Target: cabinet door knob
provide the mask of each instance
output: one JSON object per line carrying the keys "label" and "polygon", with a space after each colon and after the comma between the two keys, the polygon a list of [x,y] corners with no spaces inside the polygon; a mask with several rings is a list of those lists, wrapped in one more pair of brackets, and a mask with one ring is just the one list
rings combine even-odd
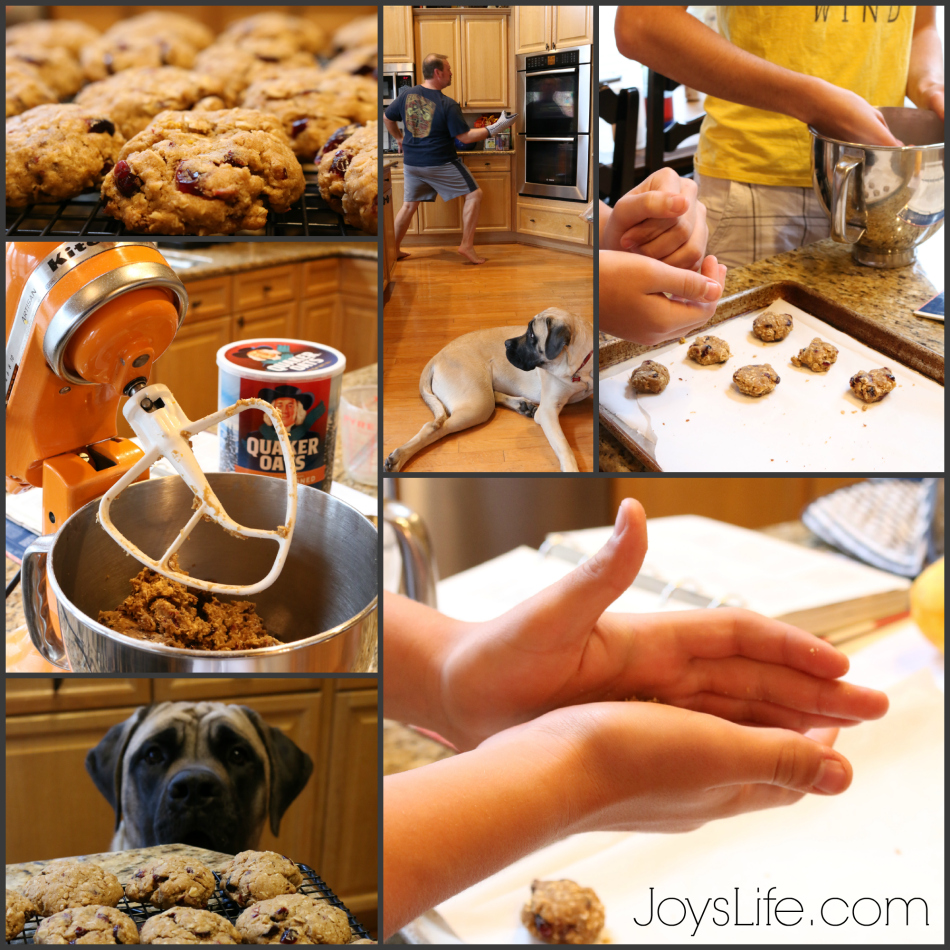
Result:
{"label": "cabinet door knob", "polygon": [[535,223],[535,219],[529,219],[530,223]]}
{"label": "cabinet door knob", "polygon": [[243,328],[245,323],[245,319],[244,319],[243,315],[237,317],[236,323],[239,328]]}
{"label": "cabinet door knob", "polygon": [[202,302],[201,299],[191,300],[191,305],[192,309],[194,309],[200,306]]}
{"label": "cabinet door knob", "polygon": [[568,224],[565,226],[569,229],[572,228],[572,225]]}
{"label": "cabinet door knob", "polygon": [[272,288],[268,285],[264,285],[263,287],[263,291],[265,294],[270,293]]}

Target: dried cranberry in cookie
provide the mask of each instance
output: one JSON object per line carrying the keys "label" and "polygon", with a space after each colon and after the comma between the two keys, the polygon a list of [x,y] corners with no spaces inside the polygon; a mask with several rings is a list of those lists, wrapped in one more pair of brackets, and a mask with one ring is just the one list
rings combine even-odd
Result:
{"label": "dried cranberry in cookie", "polygon": [[896,387],[896,380],[889,368],[883,367],[866,371],[860,371],[851,378],[850,387],[857,397],[867,403],[879,402]]}
{"label": "dried cranberry in cookie", "polygon": [[304,894],[290,894],[260,901],[247,909],[238,918],[235,925],[247,944],[348,944],[353,936],[347,916],[344,911],[322,900]]}
{"label": "dried cranberry in cookie", "polygon": [[115,944],[136,945],[140,942],[138,930],[132,919],[113,906],[89,905],[68,908],[47,918],[40,923],[34,935],[34,944]]}

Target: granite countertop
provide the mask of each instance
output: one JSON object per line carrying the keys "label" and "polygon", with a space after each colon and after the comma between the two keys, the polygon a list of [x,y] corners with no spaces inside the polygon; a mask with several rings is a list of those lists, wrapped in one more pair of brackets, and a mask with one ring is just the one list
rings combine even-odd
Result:
{"label": "granite countertop", "polygon": [[[222,243],[212,247],[197,247],[192,249],[158,247],[160,251],[168,251],[171,256],[170,265],[183,282],[187,282],[285,264],[332,257],[352,257],[376,260],[378,255],[376,238],[368,242],[357,241],[341,242],[242,242]],[[188,267],[176,266],[174,259],[178,254],[193,258],[209,258],[211,263],[201,263]]]}
{"label": "granite countertop", "polygon": [[[850,247],[826,239],[801,248],[728,270],[724,292],[725,296],[777,281],[795,281],[824,296],[869,318],[903,338],[923,345],[942,357],[944,353],[944,328],[942,323],[914,316],[912,311],[943,289],[943,230],[918,249],[918,261],[906,267],[890,269],[878,269],[859,265],[853,261]],[[600,432],[599,470],[609,472],[645,472],[641,463],[602,426]],[[600,346],[616,344],[617,338],[600,332]],[[630,357],[651,347],[635,347],[628,350]],[[717,323],[715,315],[708,325]]]}

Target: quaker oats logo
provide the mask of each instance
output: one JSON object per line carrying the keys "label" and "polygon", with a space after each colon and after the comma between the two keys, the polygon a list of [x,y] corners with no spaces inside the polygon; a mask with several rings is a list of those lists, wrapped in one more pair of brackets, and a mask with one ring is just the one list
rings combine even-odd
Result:
{"label": "quaker oats logo", "polygon": [[428,137],[431,130],[432,120],[436,107],[436,103],[419,94],[408,94],[406,104],[406,110],[405,125],[413,136],[420,139]]}

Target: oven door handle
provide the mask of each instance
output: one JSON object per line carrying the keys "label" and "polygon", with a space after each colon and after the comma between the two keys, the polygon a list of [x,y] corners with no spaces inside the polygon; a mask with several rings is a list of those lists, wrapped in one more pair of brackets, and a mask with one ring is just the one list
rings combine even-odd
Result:
{"label": "oven door handle", "polygon": [[570,67],[568,68],[563,68],[540,71],[527,71],[525,75],[534,77],[535,76],[559,74],[572,73],[577,72],[577,67]]}
{"label": "oven door handle", "polygon": [[573,142],[577,136],[569,137],[529,137],[525,136],[525,141],[530,142]]}

